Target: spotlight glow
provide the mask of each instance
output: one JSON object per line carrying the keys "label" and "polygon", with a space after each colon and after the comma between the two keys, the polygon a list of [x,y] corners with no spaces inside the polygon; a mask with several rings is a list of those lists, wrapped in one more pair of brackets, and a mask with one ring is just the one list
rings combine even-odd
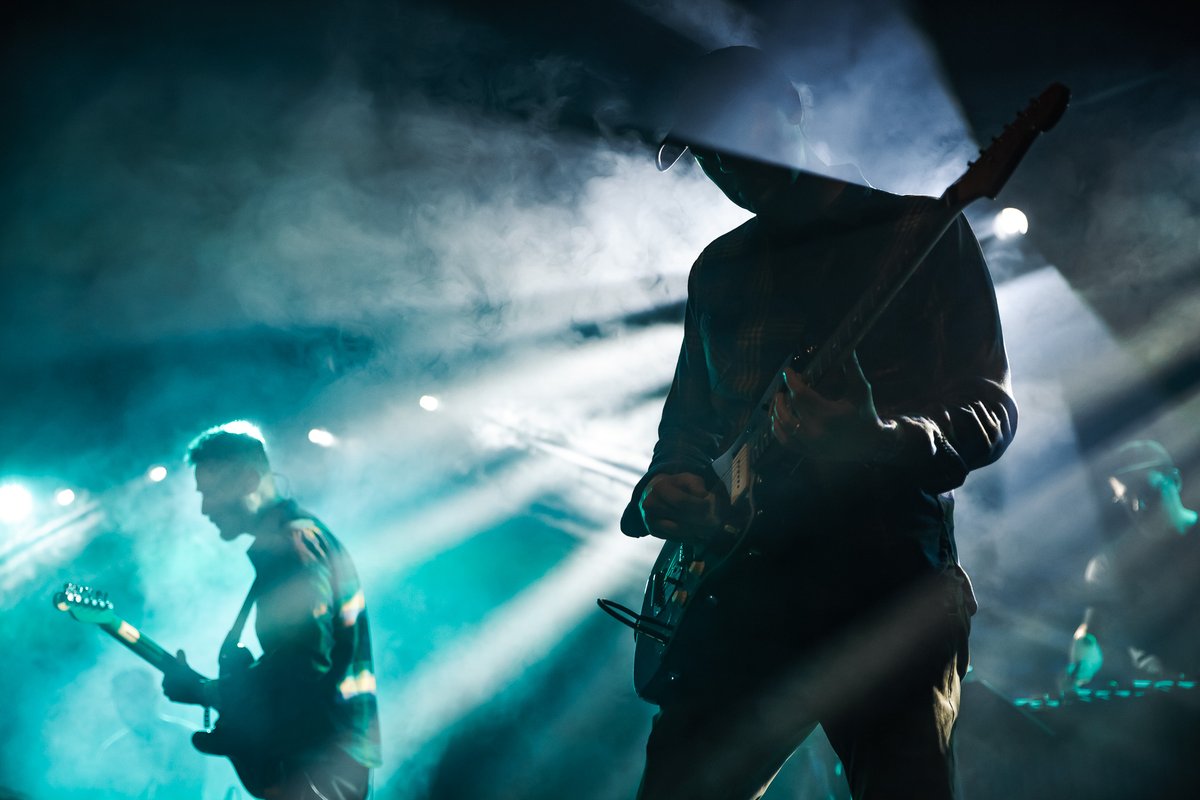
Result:
{"label": "spotlight glow", "polygon": [[55,496],[55,500],[58,505],[64,507],[71,505],[76,500],[76,493],[69,488],[59,489]]}
{"label": "spotlight glow", "polygon": [[312,443],[322,447],[331,447],[336,444],[337,440],[335,436],[327,430],[320,428],[313,428],[308,433],[308,440]]}
{"label": "spotlight glow", "polygon": [[420,406],[427,411],[434,411],[438,409],[440,405],[440,401],[437,397],[430,395],[423,395],[419,401]]}
{"label": "spotlight glow", "polygon": [[10,483],[0,486],[0,522],[11,524],[20,523],[29,517],[33,510],[33,496],[27,488],[19,484]]}
{"label": "spotlight glow", "polygon": [[147,474],[147,478],[151,481],[156,483],[164,480],[168,473],[166,467],[160,465],[156,465],[148,470]]}
{"label": "spotlight glow", "polygon": [[1020,235],[1026,234],[1028,230],[1028,220],[1025,214],[1016,208],[1008,207],[1003,209],[996,215],[993,225],[994,234],[1000,239],[1008,239]]}

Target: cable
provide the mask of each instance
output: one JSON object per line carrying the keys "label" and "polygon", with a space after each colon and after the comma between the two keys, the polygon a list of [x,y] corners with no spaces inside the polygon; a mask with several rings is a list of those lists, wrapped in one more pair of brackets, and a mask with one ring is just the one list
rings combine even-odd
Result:
{"label": "cable", "polygon": [[598,606],[607,614],[622,624],[633,629],[638,634],[646,636],[662,644],[668,644],[674,631],[674,627],[647,616],[640,614],[621,604],[610,599],[597,599]]}

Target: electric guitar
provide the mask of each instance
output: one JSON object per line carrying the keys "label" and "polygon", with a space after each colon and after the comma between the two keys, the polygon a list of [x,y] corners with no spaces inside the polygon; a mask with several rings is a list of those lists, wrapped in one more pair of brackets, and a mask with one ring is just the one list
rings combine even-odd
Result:
{"label": "electric guitar", "polygon": [[[717,601],[711,588],[732,563],[755,553],[754,522],[759,511],[756,494],[772,477],[771,467],[783,455],[772,432],[770,410],[774,397],[783,389],[783,368],[798,369],[806,386],[817,386],[845,362],[963,209],[980,197],[995,198],[1037,136],[1053,127],[1065,111],[1069,97],[1068,87],[1054,82],[1026,107],[939,198],[920,198],[901,221],[901,234],[883,258],[869,286],[821,346],[808,348],[789,355],[766,388],[747,425],[728,448],[711,463],[710,484],[724,490],[725,544],[699,546],[667,541],[661,549],[647,581],[641,614],[608,599],[597,600],[602,610],[635,630],[634,684],[639,697],[660,704],[687,666],[687,637],[705,634],[690,622],[696,605]],[[687,636],[679,637],[680,628],[687,625]]]}
{"label": "electric guitar", "polygon": [[[227,702],[212,730],[193,733],[192,743],[200,752],[229,758],[243,785],[256,798],[267,798],[280,776],[278,759],[261,752],[263,722],[249,698],[236,698],[237,702]],[[104,593],[89,587],[68,583],[52,597],[54,606],[78,621],[96,625],[160,672],[167,673],[187,669],[169,652],[128,622],[116,615],[113,604]],[[236,677],[253,663],[253,656],[241,645],[227,653],[222,653],[220,664],[221,679],[232,678],[231,684],[236,685]]]}

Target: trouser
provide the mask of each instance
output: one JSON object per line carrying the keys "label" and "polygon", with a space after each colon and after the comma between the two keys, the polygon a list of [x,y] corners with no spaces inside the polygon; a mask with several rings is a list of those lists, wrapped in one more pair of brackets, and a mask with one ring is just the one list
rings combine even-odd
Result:
{"label": "trouser", "polygon": [[[638,800],[752,800],[761,796],[790,755],[820,723],[841,761],[855,800],[897,799],[950,800],[958,795],[952,734],[959,706],[961,680],[968,664],[969,617],[961,591],[952,582],[939,580],[868,613],[858,614],[838,626],[838,632],[804,652],[791,651],[780,663],[732,672],[739,677],[665,702],[654,720]],[[727,653],[729,662],[754,662],[755,655],[744,642]],[[778,659],[779,651],[767,646],[763,651]]]}
{"label": "trouser", "polygon": [[268,800],[366,800],[370,786],[370,769],[359,763],[339,748],[334,748],[318,755],[299,758],[286,764],[284,781],[280,794],[271,796]]}

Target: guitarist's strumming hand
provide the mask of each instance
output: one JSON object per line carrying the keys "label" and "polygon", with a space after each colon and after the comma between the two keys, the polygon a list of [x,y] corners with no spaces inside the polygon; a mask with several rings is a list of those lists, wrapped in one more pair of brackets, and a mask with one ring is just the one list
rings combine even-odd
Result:
{"label": "guitarist's strumming hand", "polygon": [[203,677],[188,665],[184,651],[179,649],[176,656],[177,662],[176,666],[165,670],[162,685],[164,695],[173,702],[200,705],[213,708],[219,708],[217,692],[217,682]]}
{"label": "guitarist's strumming hand", "polygon": [[708,490],[702,477],[694,473],[658,474],[650,480],[642,492],[639,505],[646,528],[655,537],[683,542],[689,544],[703,544],[713,539],[721,530],[721,520],[718,514],[718,497]]}
{"label": "guitarist's strumming hand", "polygon": [[855,353],[843,367],[843,396],[835,400],[826,398],[804,383],[799,373],[789,367],[784,370],[784,389],[777,394],[771,411],[772,431],[776,439],[789,451],[812,459],[825,461],[878,463],[892,460],[900,448],[900,430],[895,422],[882,420],[876,411],[871,385],[863,373]]}

